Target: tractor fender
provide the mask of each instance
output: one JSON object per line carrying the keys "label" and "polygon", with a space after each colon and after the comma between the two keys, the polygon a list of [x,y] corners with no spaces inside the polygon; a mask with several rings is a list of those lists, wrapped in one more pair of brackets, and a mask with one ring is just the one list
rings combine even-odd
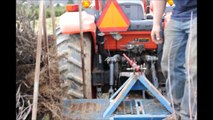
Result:
{"label": "tractor fender", "polygon": [[[62,34],[76,34],[80,33],[80,26],[79,22],[80,24],[79,17],[79,12],[67,12],[63,14],[62,14],[59,19],[59,24],[61,31]],[[82,30],[85,34],[85,32],[90,32],[93,38],[94,48],[96,44],[96,31],[95,16],[87,13],[84,11],[82,11]],[[96,48],[95,51],[97,51]]]}

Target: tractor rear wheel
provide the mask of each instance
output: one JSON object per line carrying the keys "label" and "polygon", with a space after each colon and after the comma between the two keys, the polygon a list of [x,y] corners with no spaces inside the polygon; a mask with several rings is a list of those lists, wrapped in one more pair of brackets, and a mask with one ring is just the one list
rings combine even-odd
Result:
{"label": "tractor rear wheel", "polygon": [[[57,36],[57,49],[59,69],[60,75],[59,74],[61,82],[62,81],[61,87],[62,87],[64,92],[67,97],[72,99],[75,98],[83,98],[83,86],[82,69],[80,39],[80,35],[78,34],[61,34],[60,29],[56,30]],[[91,79],[91,37],[89,33],[85,33],[83,36],[85,37],[83,38],[84,44],[84,55],[85,77],[85,81],[86,95],[85,93],[86,98],[92,98]]]}

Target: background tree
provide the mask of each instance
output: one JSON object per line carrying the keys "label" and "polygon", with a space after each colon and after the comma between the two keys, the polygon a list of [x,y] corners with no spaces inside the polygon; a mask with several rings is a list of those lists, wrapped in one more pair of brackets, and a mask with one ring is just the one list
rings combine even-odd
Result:
{"label": "background tree", "polygon": [[73,0],[68,0],[67,4],[73,4],[74,3]]}

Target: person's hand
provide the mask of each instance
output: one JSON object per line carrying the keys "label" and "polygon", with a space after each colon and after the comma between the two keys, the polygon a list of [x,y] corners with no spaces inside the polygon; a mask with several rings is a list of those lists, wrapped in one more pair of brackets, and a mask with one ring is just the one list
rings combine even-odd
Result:
{"label": "person's hand", "polygon": [[156,43],[157,44],[159,44],[163,42],[163,41],[160,35],[160,25],[153,25],[152,32],[151,30],[151,35],[152,41]]}

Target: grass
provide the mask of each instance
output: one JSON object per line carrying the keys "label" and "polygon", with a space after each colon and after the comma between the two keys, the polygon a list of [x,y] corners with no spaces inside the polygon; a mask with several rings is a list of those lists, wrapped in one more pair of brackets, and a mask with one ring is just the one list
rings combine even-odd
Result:
{"label": "grass", "polygon": [[[52,35],[53,34],[52,23],[52,18],[47,18],[46,21],[47,36],[48,35]],[[38,33],[38,21],[40,20],[35,20],[35,28],[34,29],[35,33]],[[56,28],[59,24],[59,17],[55,17],[55,26]],[[33,22],[32,23],[33,25]]]}
{"label": "grass", "polygon": [[[52,24],[51,11],[49,6],[47,7],[46,8],[46,24],[47,34],[49,35],[53,34]],[[65,14],[65,7],[57,6],[55,8],[54,6],[55,20],[55,26],[56,28],[59,24],[59,18],[64,12]],[[38,31],[38,23],[39,19],[38,21],[39,11],[39,6],[36,6],[35,9],[35,20],[36,18],[35,22],[35,26],[34,30],[36,34]],[[32,23],[33,25],[33,22]]]}

